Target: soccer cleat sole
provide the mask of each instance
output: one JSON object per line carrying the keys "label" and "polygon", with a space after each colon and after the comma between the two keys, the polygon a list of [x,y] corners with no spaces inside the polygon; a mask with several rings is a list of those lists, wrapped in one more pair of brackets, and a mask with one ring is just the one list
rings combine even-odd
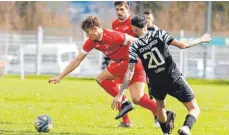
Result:
{"label": "soccer cleat sole", "polygon": [[132,102],[131,104],[127,105],[121,110],[120,111],[116,117],[114,118],[117,119],[118,119],[122,117],[128,113],[129,112],[133,110],[134,108],[134,106]]}

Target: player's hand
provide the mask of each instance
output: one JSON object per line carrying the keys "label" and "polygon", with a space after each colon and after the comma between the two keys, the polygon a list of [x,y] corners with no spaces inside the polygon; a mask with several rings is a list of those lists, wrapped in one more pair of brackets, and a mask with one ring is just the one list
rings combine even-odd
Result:
{"label": "player's hand", "polygon": [[209,43],[211,41],[211,37],[210,34],[206,33],[201,37],[201,42],[204,43]]}
{"label": "player's hand", "polygon": [[115,98],[114,96],[113,102],[111,108],[114,109],[118,109],[120,105],[122,100],[123,94],[118,94]]}
{"label": "player's hand", "polygon": [[61,78],[58,76],[56,77],[50,78],[48,79],[48,83],[52,83],[55,84],[60,82]]}

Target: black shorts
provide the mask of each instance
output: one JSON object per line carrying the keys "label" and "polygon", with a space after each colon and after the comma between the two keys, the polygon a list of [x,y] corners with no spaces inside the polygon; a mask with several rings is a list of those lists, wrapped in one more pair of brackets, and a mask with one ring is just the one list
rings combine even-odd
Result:
{"label": "black shorts", "polygon": [[[153,86],[151,85],[151,91],[150,93],[155,99],[160,100],[164,100],[167,94],[168,94],[176,98],[180,101],[183,102],[187,102],[192,101],[195,97],[195,96],[190,86],[189,85],[181,75],[178,80],[176,82],[172,83],[166,82],[162,84]],[[154,83],[150,83],[152,84]]]}

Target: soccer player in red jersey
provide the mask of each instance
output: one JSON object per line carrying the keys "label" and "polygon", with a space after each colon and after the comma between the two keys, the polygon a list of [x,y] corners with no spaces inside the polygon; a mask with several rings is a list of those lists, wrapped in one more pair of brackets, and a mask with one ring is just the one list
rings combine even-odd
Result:
{"label": "soccer player in red jersey", "polygon": [[[100,22],[98,18],[94,16],[90,16],[85,20],[83,21],[81,27],[86,33],[89,38],[82,47],[81,51],[71,62],[61,74],[56,77],[48,79],[49,83],[55,83],[53,84],[59,83],[61,79],[78,67],[83,60],[92,49],[96,49],[103,52],[107,56],[114,62],[110,63],[108,67],[96,77],[96,80],[103,89],[113,97],[117,96],[119,89],[117,85],[112,81],[118,78],[123,79],[124,75],[126,71],[129,59],[128,51],[130,43],[131,43],[137,39],[127,34],[125,34],[120,32],[107,30],[102,28]],[[130,83],[129,87],[132,92],[136,91],[139,93],[132,93],[131,95],[134,102],[150,110],[156,115],[156,103],[153,102],[142,92],[144,88],[145,82],[145,78],[146,74],[142,69],[142,65],[140,61],[136,64],[135,73]],[[117,117],[118,118],[124,116],[125,114],[133,109],[133,104],[124,96],[122,100],[122,109]],[[128,123],[128,119],[123,122]]]}
{"label": "soccer player in red jersey", "polygon": [[135,37],[135,35],[132,30],[131,23],[131,17],[132,17],[129,12],[130,12],[129,7],[130,9],[129,4],[129,2],[121,1],[116,1],[115,3],[114,1],[114,5],[116,10],[117,19],[112,22],[112,28],[113,30],[129,34],[130,35]]}
{"label": "soccer player in red jersey", "polygon": [[[132,30],[131,24],[131,20],[132,16],[130,14],[130,6],[129,2],[125,1],[115,1],[114,4],[116,11],[117,19],[112,22],[112,29],[116,31],[123,32],[121,33],[126,33],[134,37],[136,37]],[[139,91],[130,91],[132,98],[137,99],[135,100],[134,101],[137,105],[142,96],[147,97],[147,96],[144,92],[144,88],[142,89],[137,90]],[[156,128],[160,126],[156,116],[155,117],[155,126]],[[114,82],[117,84],[121,84],[122,82],[122,80],[120,79],[116,79]],[[129,124],[123,123],[121,123],[120,126],[125,126]],[[129,117],[125,116],[124,115],[124,119],[126,119]],[[143,67],[142,68],[141,66],[142,70],[144,70]],[[153,101],[151,102],[156,102],[154,101]]]}

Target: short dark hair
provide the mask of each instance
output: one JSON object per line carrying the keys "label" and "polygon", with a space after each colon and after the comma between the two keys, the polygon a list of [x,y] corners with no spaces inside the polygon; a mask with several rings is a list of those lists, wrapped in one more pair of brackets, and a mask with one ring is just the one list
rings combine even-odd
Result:
{"label": "short dark hair", "polygon": [[152,10],[148,9],[150,10],[146,10],[142,13],[144,14],[148,14],[146,15],[153,14]]}
{"label": "short dark hair", "polygon": [[98,26],[96,27],[101,27],[101,23],[99,19],[95,16],[91,16],[87,17],[81,24],[81,27],[84,31],[89,28],[92,28]]}
{"label": "short dark hair", "polygon": [[115,1],[114,4],[114,6],[121,5],[125,5],[127,7],[131,6],[130,5],[130,3],[126,1]]}
{"label": "short dark hair", "polygon": [[146,18],[142,15],[135,15],[131,20],[131,24],[139,28],[144,28],[145,27],[147,23]]}

